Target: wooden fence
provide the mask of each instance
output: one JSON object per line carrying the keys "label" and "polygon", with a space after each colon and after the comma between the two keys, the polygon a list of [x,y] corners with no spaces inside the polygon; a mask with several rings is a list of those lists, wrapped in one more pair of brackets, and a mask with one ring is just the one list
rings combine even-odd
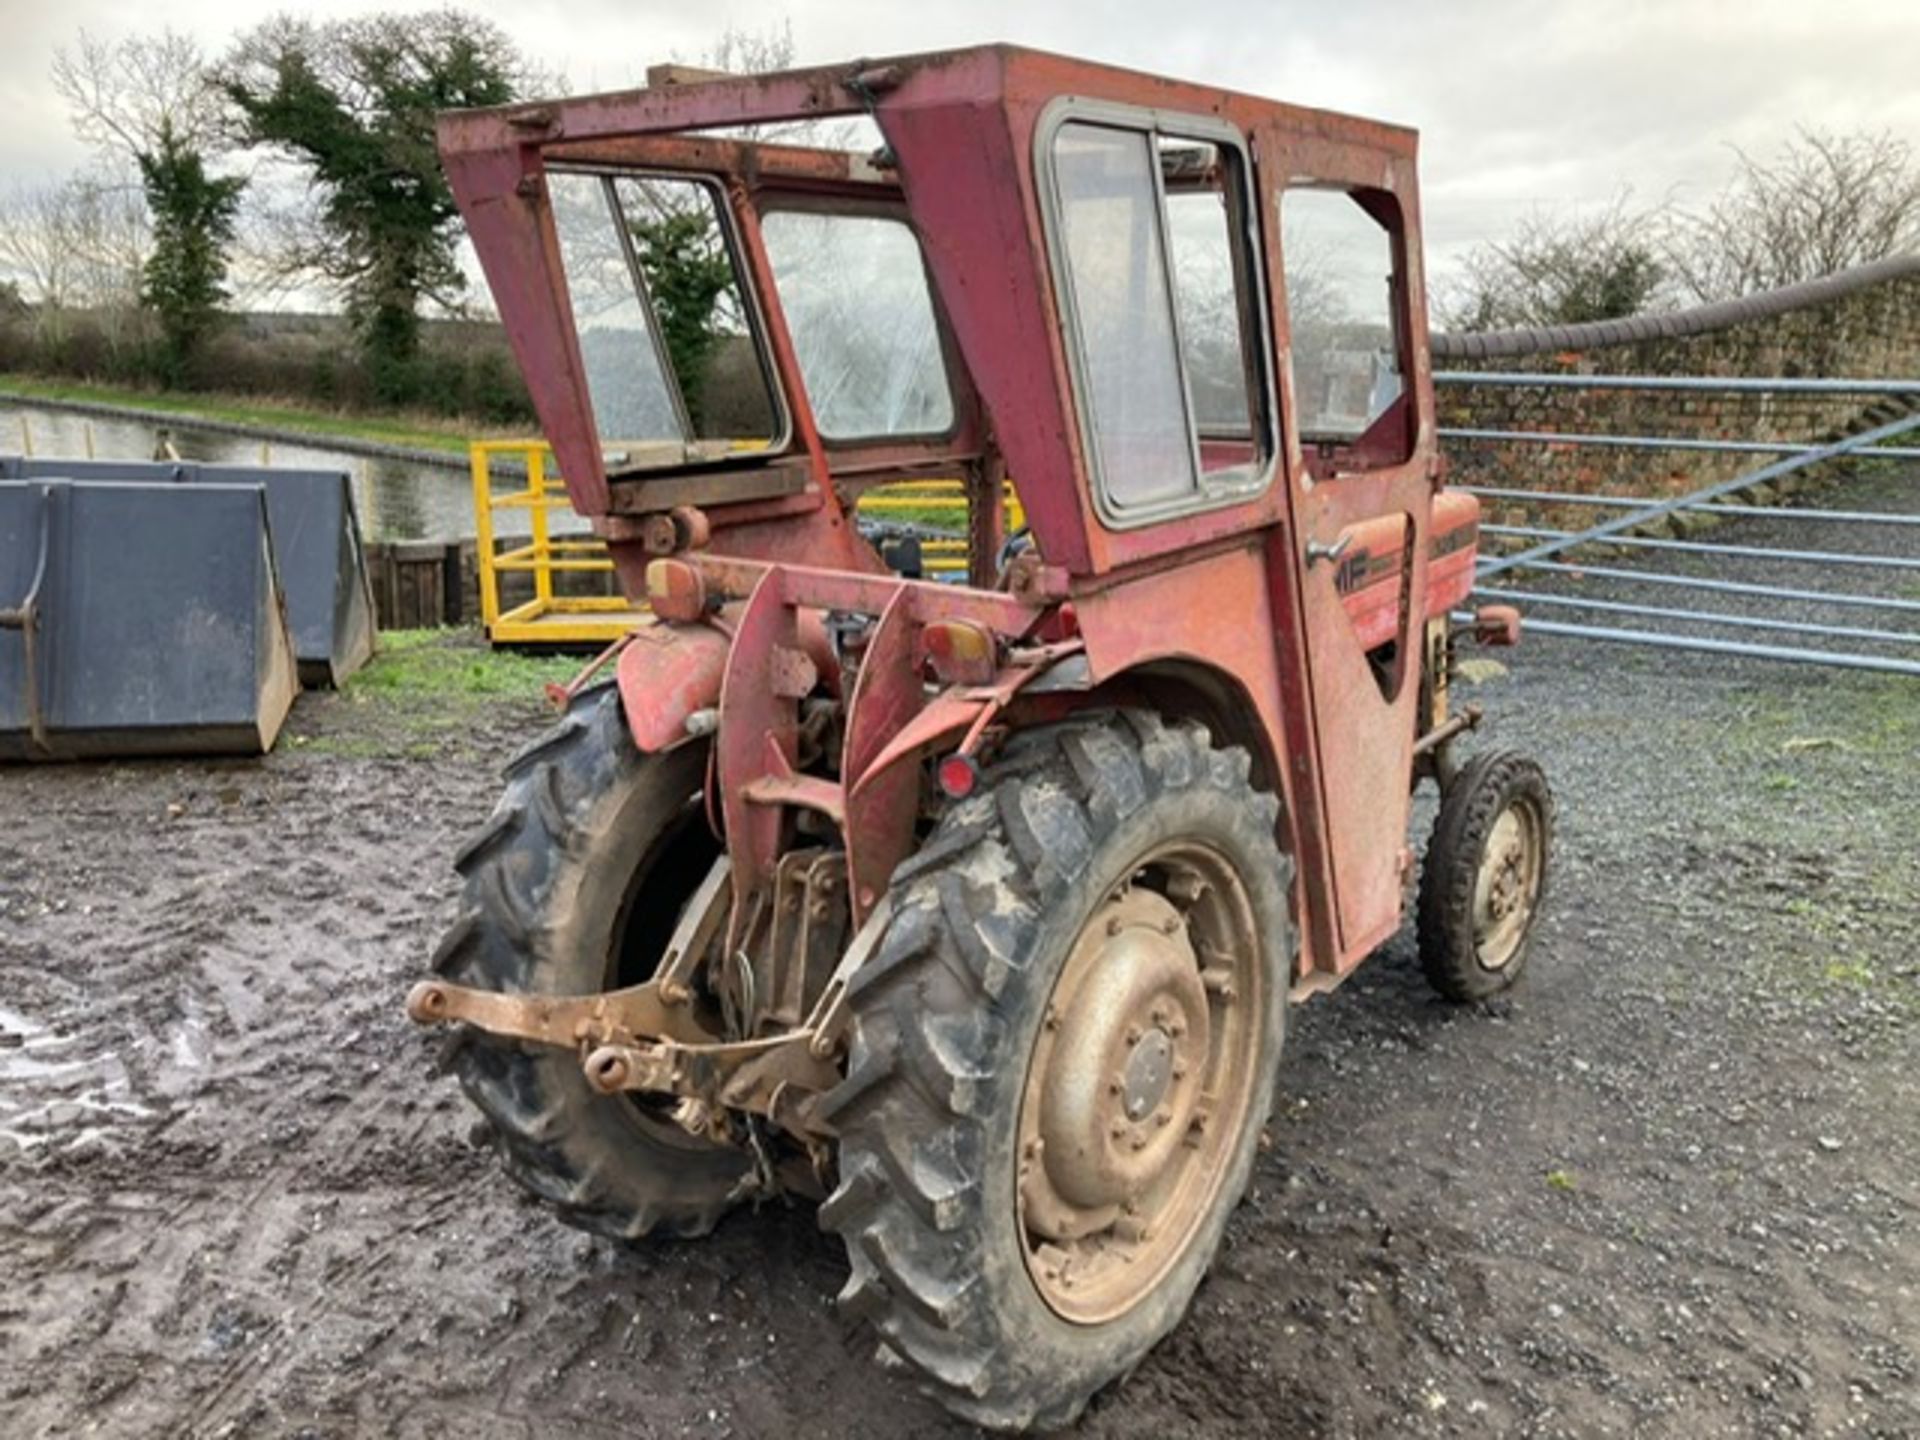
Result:
{"label": "wooden fence", "polygon": [[[386,630],[481,624],[476,542],[468,539],[456,542],[393,542],[365,544],[365,553],[379,627]],[[570,593],[617,594],[612,574],[567,574],[564,588]],[[505,572],[500,574],[503,607],[532,598],[532,576]]]}

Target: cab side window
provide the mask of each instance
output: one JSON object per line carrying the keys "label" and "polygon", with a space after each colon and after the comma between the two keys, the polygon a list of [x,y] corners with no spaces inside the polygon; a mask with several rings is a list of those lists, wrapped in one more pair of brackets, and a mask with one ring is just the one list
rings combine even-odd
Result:
{"label": "cab side window", "polygon": [[1242,498],[1264,484],[1273,446],[1265,345],[1247,235],[1249,185],[1243,156],[1234,143],[1103,118],[1062,122],[1052,135],[1050,151],[1058,276],[1066,311],[1084,440],[1097,497],[1108,522],[1123,525]]}
{"label": "cab side window", "polygon": [[1405,371],[1405,304],[1397,204],[1387,192],[1325,188],[1289,188],[1280,196],[1281,226],[1296,427],[1314,470],[1367,469],[1404,461],[1411,455],[1413,438]]}

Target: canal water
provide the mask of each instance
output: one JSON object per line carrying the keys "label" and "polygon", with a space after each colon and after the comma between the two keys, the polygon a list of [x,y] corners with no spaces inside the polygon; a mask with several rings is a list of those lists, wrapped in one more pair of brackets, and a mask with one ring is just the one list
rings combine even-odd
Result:
{"label": "canal water", "polygon": [[[294,442],[270,441],[199,430],[186,423],[165,426],[183,460],[344,470],[351,476],[363,537],[370,541],[451,541],[472,537],[476,530],[470,477],[464,463],[457,468],[328,450],[323,439]],[[96,458],[152,459],[159,427],[145,422],[86,415],[0,399],[0,453],[22,453],[29,438],[35,456],[84,458],[91,452]],[[527,534],[529,516],[523,508],[513,507],[494,511],[496,533],[511,536]],[[554,518],[556,532],[586,528],[569,513]],[[503,476],[494,483],[497,490],[517,488],[512,479]]]}

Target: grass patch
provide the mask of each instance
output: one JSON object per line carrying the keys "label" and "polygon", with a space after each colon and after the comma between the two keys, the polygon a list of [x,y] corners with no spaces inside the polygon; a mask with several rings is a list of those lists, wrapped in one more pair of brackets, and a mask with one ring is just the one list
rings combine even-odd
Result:
{"label": "grass patch", "polygon": [[1825,978],[1828,983],[1853,988],[1861,988],[1872,985],[1875,977],[1873,969],[1866,961],[1854,959],[1828,961],[1824,969]]}
{"label": "grass patch", "polygon": [[290,402],[216,393],[183,393],[57,380],[0,372],[0,397],[51,402],[82,402],[124,406],[177,415],[186,423],[199,419],[280,429],[321,438],[347,438],[464,455],[472,425],[451,419],[421,415],[365,415],[336,412]]}
{"label": "grass patch", "polygon": [[473,701],[516,695],[538,700],[546,683],[568,681],[586,662],[577,655],[536,655],[490,648],[473,630],[444,629],[383,631],[377,655],[347,686],[349,696],[378,696],[400,700]]}
{"label": "grass patch", "polygon": [[966,511],[964,506],[936,501],[919,502],[904,500],[897,505],[885,508],[871,507],[860,510],[861,519],[877,523],[913,524],[951,533],[957,537],[964,536],[966,529]]}
{"label": "grass patch", "polygon": [[1910,756],[1920,749],[1920,682],[1902,675],[1834,674],[1814,698],[1803,695],[1762,694],[1749,709],[1739,730],[1747,745],[1773,756],[1809,759],[1849,754]]}
{"label": "grass patch", "polygon": [[583,656],[494,651],[474,629],[383,631],[376,656],[337,693],[306,695],[296,713],[297,729],[284,736],[281,746],[294,753],[358,760],[387,759],[431,761],[447,757],[474,758],[499,752],[503,732],[531,735],[554,719],[543,689],[549,682],[569,682],[587,662]]}

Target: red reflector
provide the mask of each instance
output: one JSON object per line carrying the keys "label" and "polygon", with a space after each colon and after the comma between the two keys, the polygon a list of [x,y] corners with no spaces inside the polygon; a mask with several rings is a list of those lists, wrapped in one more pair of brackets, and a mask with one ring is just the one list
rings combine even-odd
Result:
{"label": "red reflector", "polygon": [[973,793],[977,786],[979,778],[979,768],[971,757],[956,753],[940,759],[936,768],[936,778],[940,788],[949,798],[962,799]]}

